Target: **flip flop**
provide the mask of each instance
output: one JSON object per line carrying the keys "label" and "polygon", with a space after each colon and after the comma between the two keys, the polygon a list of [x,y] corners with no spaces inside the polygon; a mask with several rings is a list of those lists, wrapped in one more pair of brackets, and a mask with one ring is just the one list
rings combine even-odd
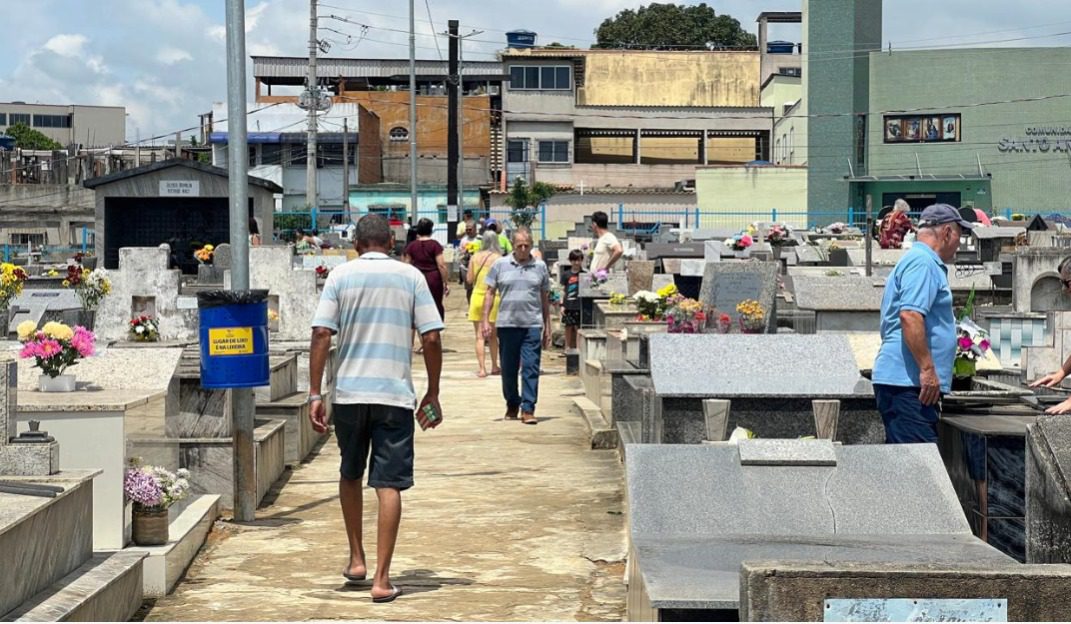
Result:
{"label": "flip flop", "polygon": [[348,583],[357,583],[365,581],[367,577],[367,574],[357,575],[353,575],[348,573],[347,569],[342,572],[343,577],[345,578]]}
{"label": "flip flop", "polygon": [[391,584],[392,593],[385,596],[379,597],[373,597],[372,602],[377,604],[388,603],[393,601],[399,596],[403,594],[402,589],[395,586]]}

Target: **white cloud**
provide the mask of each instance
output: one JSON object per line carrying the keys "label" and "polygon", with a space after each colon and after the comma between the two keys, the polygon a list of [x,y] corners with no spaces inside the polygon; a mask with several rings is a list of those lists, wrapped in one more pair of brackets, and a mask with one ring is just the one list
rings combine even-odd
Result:
{"label": "white cloud", "polygon": [[180,62],[193,60],[192,56],[188,51],[173,47],[163,47],[157,54],[157,60],[166,65],[173,65]]}
{"label": "white cloud", "polygon": [[86,36],[79,34],[60,34],[52,37],[44,44],[43,48],[62,56],[73,57],[81,55],[85,45],[89,41]]}

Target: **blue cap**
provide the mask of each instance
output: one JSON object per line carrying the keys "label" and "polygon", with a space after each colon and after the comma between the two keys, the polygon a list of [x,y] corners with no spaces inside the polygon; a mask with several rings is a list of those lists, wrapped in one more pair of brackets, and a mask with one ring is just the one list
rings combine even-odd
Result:
{"label": "blue cap", "polygon": [[963,219],[958,209],[947,204],[934,204],[924,209],[921,214],[919,223],[919,227],[931,227],[949,223],[958,223],[963,230],[968,231],[972,229],[974,224]]}

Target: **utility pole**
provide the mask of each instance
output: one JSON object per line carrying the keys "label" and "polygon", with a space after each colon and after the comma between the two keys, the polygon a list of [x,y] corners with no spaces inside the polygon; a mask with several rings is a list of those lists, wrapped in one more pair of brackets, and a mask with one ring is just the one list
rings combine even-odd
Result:
{"label": "utility pole", "polygon": [[464,127],[465,123],[464,114],[463,48],[463,41],[467,37],[483,34],[483,30],[475,30],[463,36],[458,36],[458,66],[457,70],[458,82],[458,157],[458,198],[459,214],[463,214],[465,209],[464,184]]}
{"label": "utility pole", "polygon": [[[233,252],[231,275],[231,290],[249,290],[248,187],[248,165],[245,72],[245,24],[243,0],[226,0],[228,140],[228,167],[230,242]],[[256,478],[254,448],[254,397],[252,388],[232,388],[231,392],[234,490],[234,520],[240,522],[249,522],[255,519],[257,483]]]}
{"label": "utility pole", "polygon": [[[307,176],[306,183],[307,191],[306,195],[308,207],[313,210],[313,215],[318,205],[317,180],[317,115],[320,99],[316,66],[318,45],[317,28],[317,0],[309,0],[310,10],[309,56],[307,83],[308,106],[307,149]],[[317,224],[313,223],[311,228],[316,229]]]}
{"label": "utility pole", "polygon": [[409,64],[410,68],[409,83],[410,96],[409,115],[410,201],[409,221],[412,225],[418,202],[417,183],[417,122],[416,99],[416,69],[415,56],[416,52],[415,39],[415,0],[409,0]]}
{"label": "utility pole", "polygon": [[349,199],[349,178],[350,169],[348,151],[348,119],[343,115],[342,155],[343,165],[343,206],[346,217],[347,226],[351,221]]}
{"label": "utility pole", "polygon": [[459,54],[460,40],[458,34],[459,20],[448,20],[448,63],[447,94],[448,98],[447,117],[448,140],[447,153],[448,164],[447,179],[447,242],[454,242],[458,218],[458,195],[460,164],[460,139],[458,131],[458,114],[460,95]]}

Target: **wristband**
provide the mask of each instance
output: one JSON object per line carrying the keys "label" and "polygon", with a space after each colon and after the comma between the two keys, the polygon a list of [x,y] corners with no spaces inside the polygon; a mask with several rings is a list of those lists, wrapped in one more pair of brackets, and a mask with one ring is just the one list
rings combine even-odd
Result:
{"label": "wristband", "polygon": [[322,395],[316,394],[310,394],[307,398],[307,403],[311,403],[315,401],[322,401],[323,399]]}

